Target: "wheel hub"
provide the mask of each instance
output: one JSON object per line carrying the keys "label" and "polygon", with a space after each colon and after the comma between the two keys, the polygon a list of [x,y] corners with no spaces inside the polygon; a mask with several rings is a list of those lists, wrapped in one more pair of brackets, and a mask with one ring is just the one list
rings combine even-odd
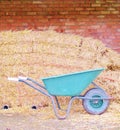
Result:
{"label": "wheel hub", "polygon": [[91,98],[94,98],[91,100],[90,101],[90,105],[94,108],[100,108],[102,106],[103,102],[103,100],[101,99],[94,99],[95,98],[100,98],[100,96],[98,95],[96,95]]}

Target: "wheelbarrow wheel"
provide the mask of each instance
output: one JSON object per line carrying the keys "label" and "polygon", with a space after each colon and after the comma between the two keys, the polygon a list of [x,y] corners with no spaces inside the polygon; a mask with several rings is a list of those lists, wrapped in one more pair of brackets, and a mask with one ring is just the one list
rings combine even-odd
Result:
{"label": "wheelbarrow wheel", "polygon": [[86,111],[90,114],[99,115],[105,112],[107,109],[109,105],[109,99],[107,99],[108,97],[106,93],[101,89],[97,88],[93,88],[93,89],[88,90],[85,95],[86,98],[88,98],[88,99],[84,99],[82,103],[83,103],[83,106]]}

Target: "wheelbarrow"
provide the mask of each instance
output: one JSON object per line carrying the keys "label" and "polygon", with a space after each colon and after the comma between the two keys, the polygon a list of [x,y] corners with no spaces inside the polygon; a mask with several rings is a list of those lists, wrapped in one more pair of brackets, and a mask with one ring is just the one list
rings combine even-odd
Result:
{"label": "wheelbarrow", "polygon": [[[75,99],[82,99],[82,103],[84,108],[88,113],[96,115],[96,114],[98,115],[104,113],[106,110],[108,108],[111,97],[109,97],[105,91],[94,82],[93,82],[98,75],[105,69],[102,68],[97,68],[99,69],[95,69],[84,71],[72,73],[56,76],[49,77],[45,78],[42,78],[42,80],[45,86],[37,82],[31,78],[27,77],[21,77],[15,78],[11,77],[7,79],[9,80],[22,82],[31,87],[50,98],[53,106],[54,112],[57,118],[60,119],[65,119],[69,115],[72,104]],[[58,100],[57,96],[69,96],[70,98],[67,108],[65,111],[65,115],[62,115],[58,114],[58,110],[62,110],[62,109]],[[88,90],[85,94],[82,94],[83,92],[91,83],[93,86],[93,88]],[[39,86],[39,88],[37,87],[35,86]]]}

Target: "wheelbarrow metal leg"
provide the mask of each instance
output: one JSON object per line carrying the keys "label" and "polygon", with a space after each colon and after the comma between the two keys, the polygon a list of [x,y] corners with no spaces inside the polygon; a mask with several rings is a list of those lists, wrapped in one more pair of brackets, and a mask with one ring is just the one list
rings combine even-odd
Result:
{"label": "wheelbarrow metal leg", "polygon": [[72,102],[76,99],[80,99],[80,97],[72,97],[69,102],[66,112],[64,116],[59,115],[57,110],[56,105],[54,99],[53,95],[52,97],[51,95],[50,98],[52,102],[53,107],[55,115],[59,120],[63,120],[66,119],[70,112],[71,106],[72,106]]}
{"label": "wheelbarrow metal leg", "polygon": [[54,96],[55,99],[57,104],[58,109],[60,109],[61,111],[61,109],[57,96]]}

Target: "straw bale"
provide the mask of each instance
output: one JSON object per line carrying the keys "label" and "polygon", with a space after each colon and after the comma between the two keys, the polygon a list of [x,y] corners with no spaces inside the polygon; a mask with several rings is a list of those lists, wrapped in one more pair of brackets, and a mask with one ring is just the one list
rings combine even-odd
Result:
{"label": "straw bale", "polygon": [[1,54],[3,54],[8,55],[18,53],[16,54],[21,53],[28,53],[32,52],[32,45],[27,46],[29,45],[27,44],[19,44],[13,43],[15,44],[10,45],[12,44],[8,44],[4,45],[4,44],[0,46],[0,50]]}
{"label": "straw bale", "polygon": [[0,54],[3,55],[10,54],[14,54],[14,53],[13,49],[12,49],[14,45],[4,44],[6,45],[2,44],[0,46]]}
{"label": "straw bale", "polygon": [[[108,48],[99,40],[88,37],[89,38],[82,37],[78,35],[69,34],[57,33],[53,31],[35,31],[25,30],[23,31],[17,31],[11,32],[13,31],[0,32],[0,65],[1,63],[0,70],[0,79],[1,77],[0,86],[0,108],[5,104],[10,104],[8,105],[15,106],[38,105],[44,106],[44,104],[49,104],[49,100],[36,91],[32,89],[21,83],[17,83],[8,82],[6,78],[10,76],[13,77],[21,75],[22,76],[28,76],[33,78],[39,82],[43,84],[40,78],[48,76],[57,75],[67,73],[84,70],[104,67],[106,69],[95,81],[96,83],[107,91],[107,93],[115,98],[114,103],[120,103],[120,87],[119,89],[120,83],[120,54]],[[67,101],[66,97],[64,100],[60,97],[61,102],[65,103]]]}

